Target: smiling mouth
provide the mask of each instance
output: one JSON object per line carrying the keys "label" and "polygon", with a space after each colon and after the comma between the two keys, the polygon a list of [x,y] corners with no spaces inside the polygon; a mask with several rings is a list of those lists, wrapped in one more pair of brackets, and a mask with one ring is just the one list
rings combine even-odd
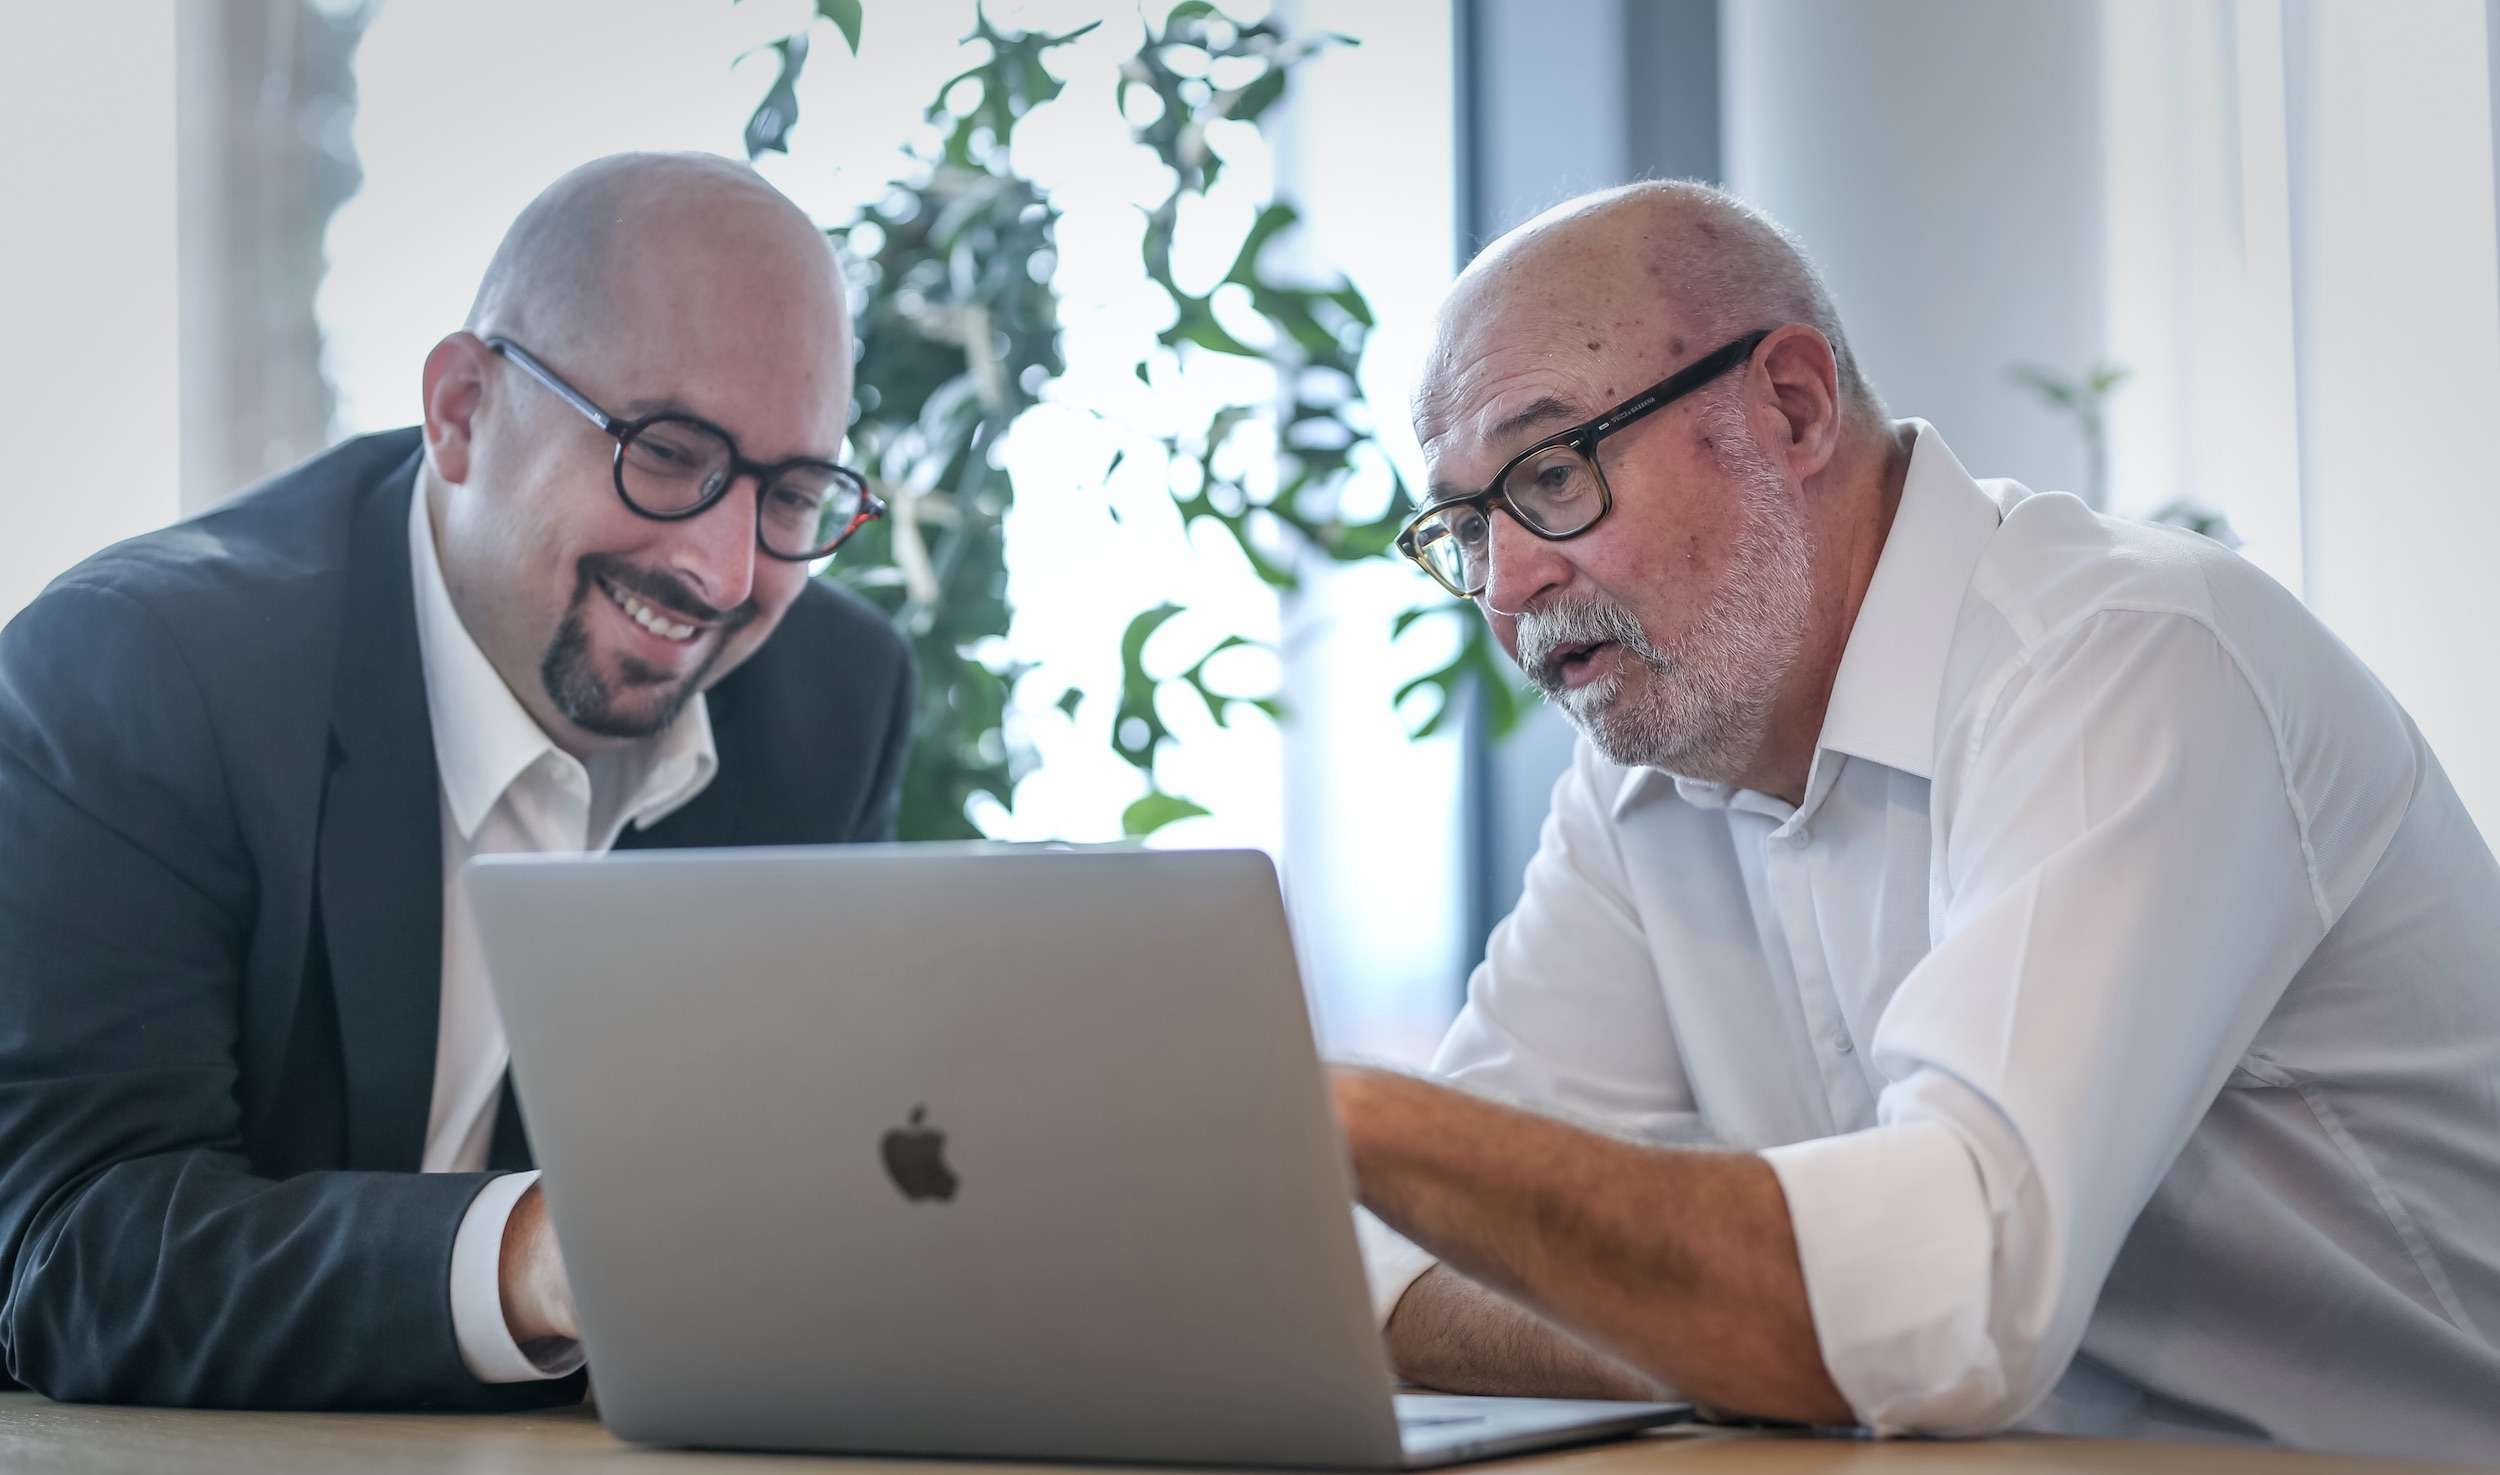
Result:
{"label": "smiling mouth", "polygon": [[658,638],[680,644],[689,643],[710,628],[707,624],[693,623],[679,619],[622,588],[611,580],[603,578],[597,581],[601,590],[627,617]]}

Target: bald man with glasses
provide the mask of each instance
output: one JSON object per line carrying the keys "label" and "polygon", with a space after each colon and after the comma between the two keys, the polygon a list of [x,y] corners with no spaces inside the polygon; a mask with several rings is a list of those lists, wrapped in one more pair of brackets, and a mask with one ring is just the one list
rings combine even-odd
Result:
{"label": "bald man with glasses", "polygon": [[541,1198],[458,868],[475,854],[890,839],[914,698],[906,646],[879,612],[809,574],[882,509],[859,474],[839,463],[853,387],[845,293],[827,242],[801,212],[742,165],[696,156],[623,155],[562,177],[521,214],[492,260],[468,319],[413,374],[423,424],[349,442],[197,519],[113,548],[62,575],[0,638],[0,1190],[1,1346],[17,1379],[58,1399],[276,1408],[515,1408],[579,1398],[584,1383],[567,1283]]}
{"label": "bald man with glasses", "polygon": [[2458,1459],[2500,1447],[2500,869],[2418,731],[2372,675],[2289,594],[2219,545],[1966,473],[1933,425],[1888,417],[1854,360],[1828,295],[1793,241],[1738,200],[1694,184],[1650,184],[1568,202],[1500,240],[1466,271],[1445,305],[1415,414],[1432,486],[1398,546],[1453,594],[1476,601],[1501,644],[1582,733],[1513,914],[1494,931],[1462,1012],[1424,1077],[1345,1066],[1334,1084],[1363,1199],[1392,1230],[1372,1251],[1379,1314],[1402,1372],[1450,1391],[1688,1398],[1736,1414],[1896,1433],[2060,1432],[2238,1439]]}

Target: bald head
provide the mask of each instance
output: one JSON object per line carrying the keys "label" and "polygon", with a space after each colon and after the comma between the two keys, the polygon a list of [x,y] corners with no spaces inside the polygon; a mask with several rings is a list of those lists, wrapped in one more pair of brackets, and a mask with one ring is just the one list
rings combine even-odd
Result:
{"label": "bald head", "polygon": [[486,270],[465,325],[480,336],[502,334],[549,355],[596,350],[621,320],[625,294],[641,279],[664,279],[672,298],[701,294],[705,278],[742,278],[749,293],[775,297],[782,311],[804,315],[819,332],[845,330],[838,270],[827,239],[798,207],[744,164],[705,154],[625,153],[594,160],[562,175],[527,206],[509,229]]}
{"label": "bald head", "polygon": [[1715,187],[1688,181],[1643,182],[1582,196],[1554,207],[1498,238],[1470,263],[1444,302],[1416,409],[1426,440],[1435,421],[1446,419],[1489,347],[1531,335],[1549,353],[1636,360],[1668,367],[1756,329],[1798,322],[1815,328],[1831,345],[1841,399],[1853,416],[1872,424],[1883,409],[1857,367],[1829,294],[1795,239],[1759,211]]}

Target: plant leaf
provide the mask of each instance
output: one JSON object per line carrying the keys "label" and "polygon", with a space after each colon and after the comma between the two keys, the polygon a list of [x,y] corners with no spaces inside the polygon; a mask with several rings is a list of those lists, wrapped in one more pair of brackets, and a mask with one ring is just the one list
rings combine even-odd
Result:
{"label": "plant leaf", "polygon": [[1142,672],[1142,653],[1145,645],[1154,632],[1173,617],[1183,612],[1183,606],[1166,602],[1139,614],[1130,621],[1122,637],[1121,651],[1124,669]]}
{"label": "plant leaf", "polygon": [[1376,326],[1374,316],[1367,299],[1349,282],[1328,294],[1348,315],[1366,329]]}
{"label": "plant leaf", "polygon": [[1247,232],[1226,275],[1225,281],[1247,285],[1258,285],[1256,263],[1266,246],[1276,235],[1298,223],[1298,211],[1288,204],[1277,201],[1262,209]]}
{"label": "plant leaf", "polygon": [[863,17],[863,0],[818,0],[816,9],[820,15],[832,22],[844,37],[853,55],[857,56],[860,46]]}
{"label": "plant leaf", "polygon": [[1122,816],[1123,834],[1132,838],[1144,836],[1179,820],[1208,815],[1212,812],[1193,801],[1157,790],[1128,805]]}
{"label": "plant leaf", "polygon": [[1417,622],[1431,616],[1469,612],[1474,608],[1471,601],[1451,600],[1446,602],[1409,608],[1395,617],[1392,623],[1392,638],[1403,634]]}
{"label": "plant leaf", "polygon": [[748,159],[752,161],[768,151],[788,152],[787,137],[799,117],[794,85],[805,63],[809,44],[806,34],[800,32],[773,43],[773,49],[782,57],[779,75],[751,115],[742,137]]}
{"label": "plant leaf", "polygon": [[1262,359],[1266,356],[1236,339],[1218,323],[1204,299],[1183,299],[1178,321],[1160,335],[1160,340],[1169,346],[1187,342],[1208,350],[1247,358]]}
{"label": "plant leaf", "polygon": [[1225,109],[1226,116],[1237,121],[1255,123],[1264,112],[1282,97],[1286,86],[1286,71],[1282,65],[1272,65],[1269,70],[1234,94]]}

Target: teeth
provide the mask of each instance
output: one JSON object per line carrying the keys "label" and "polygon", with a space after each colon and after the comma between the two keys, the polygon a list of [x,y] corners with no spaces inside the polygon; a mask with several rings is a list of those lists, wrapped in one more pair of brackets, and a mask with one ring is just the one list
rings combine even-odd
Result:
{"label": "teeth", "polygon": [[692,637],[697,627],[692,624],[668,619],[647,603],[622,590],[602,582],[608,593],[636,623],[655,634],[672,641],[683,641]]}

